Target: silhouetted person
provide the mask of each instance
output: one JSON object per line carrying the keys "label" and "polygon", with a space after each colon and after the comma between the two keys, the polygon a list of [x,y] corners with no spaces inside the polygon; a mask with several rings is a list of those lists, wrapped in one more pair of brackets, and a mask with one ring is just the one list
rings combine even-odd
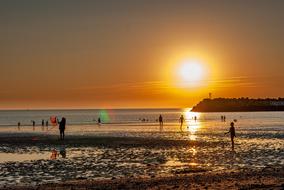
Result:
{"label": "silhouetted person", "polygon": [[180,131],[184,131],[182,129],[184,120],[184,116],[182,114],[179,119],[180,125]]}
{"label": "silhouetted person", "polygon": [[223,115],[221,115],[221,122],[225,121],[224,120]]}
{"label": "silhouetted person", "polygon": [[226,116],[224,114],[223,118],[223,122],[226,122]]}
{"label": "silhouetted person", "polygon": [[197,120],[197,116],[194,116],[195,123]]}
{"label": "silhouetted person", "polygon": [[98,121],[98,125],[101,125],[101,118],[99,116]]}
{"label": "silhouetted person", "polygon": [[160,131],[164,130],[163,129],[163,118],[161,114],[159,117],[159,118]]}
{"label": "silhouetted person", "polygon": [[20,130],[20,127],[21,123],[19,121],[18,123],[18,130]]}
{"label": "silhouetted person", "polygon": [[33,132],[35,129],[35,122],[36,121],[32,120]]}
{"label": "silhouetted person", "polygon": [[230,133],[232,146],[232,150],[234,150],[234,139],[236,136],[235,131],[234,122],[231,122],[230,125],[231,126],[228,132],[226,133],[224,134],[226,134]]}
{"label": "silhouetted person", "polygon": [[60,137],[61,140],[64,140],[65,135],[64,132],[65,132],[66,120],[63,116],[61,120],[59,123]]}
{"label": "silhouetted person", "polygon": [[44,129],[45,121],[42,119],[42,124],[41,122],[42,128],[43,131]]}

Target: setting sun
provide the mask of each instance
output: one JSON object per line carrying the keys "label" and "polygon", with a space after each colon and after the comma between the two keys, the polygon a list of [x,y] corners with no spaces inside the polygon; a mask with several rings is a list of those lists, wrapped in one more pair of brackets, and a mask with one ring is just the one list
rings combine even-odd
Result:
{"label": "setting sun", "polygon": [[203,82],[206,76],[206,70],[202,62],[198,60],[185,60],[180,63],[177,68],[176,73],[179,83],[180,86],[185,87],[198,87],[202,86],[202,82]]}
{"label": "setting sun", "polygon": [[186,61],[182,63],[179,69],[179,73],[183,81],[184,80],[186,82],[196,82],[202,79],[203,74],[203,69],[201,65],[198,61]]}

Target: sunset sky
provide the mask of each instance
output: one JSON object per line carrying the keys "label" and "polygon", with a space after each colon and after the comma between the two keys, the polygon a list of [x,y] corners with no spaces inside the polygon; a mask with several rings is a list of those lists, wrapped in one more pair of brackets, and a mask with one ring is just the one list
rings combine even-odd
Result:
{"label": "sunset sky", "polygon": [[191,107],[212,92],[213,97],[284,97],[284,1],[277,0],[233,1],[204,0],[200,1],[180,0],[124,0],[62,1],[48,0],[44,1],[34,0],[2,0],[0,6],[0,109],[78,108],[118,108],[159,107]]}

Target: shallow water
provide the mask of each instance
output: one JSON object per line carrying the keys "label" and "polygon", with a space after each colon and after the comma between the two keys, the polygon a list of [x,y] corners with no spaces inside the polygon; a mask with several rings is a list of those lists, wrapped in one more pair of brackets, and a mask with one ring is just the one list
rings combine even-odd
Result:
{"label": "shallow water", "polygon": [[[163,131],[159,132],[159,125],[154,121],[144,122],[138,121],[130,123],[110,123],[99,126],[95,124],[77,125],[68,125],[66,132],[68,139],[68,135],[97,136],[142,137],[161,139],[187,140],[191,142],[199,142],[192,146],[160,147],[153,148],[139,147],[121,147],[117,148],[73,146],[59,147],[46,145],[22,147],[13,147],[3,144],[0,148],[0,185],[19,184],[35,184],[61,181],[79,178],[89,178],[93,179],[129,176],[148,176],[173,175],[187,173],[213,171],[239,171],[245,169],[260,169],[270,167],[284,167],[284,112],[258,112],[236,113],[191,113],[187,111],[176,113],[176,109],[173,113],[164,114],[171,118],[182,113],[186,116],[186,122],[183,127],[183,133],[179,132],[180,128],[178,122],[166,118]],[[23,127],[19,132],[15,126],[0,126],[0,136],[29,136],[33,139],[36,134],[50,135],[59,133],[57,127],[42,131],[39,126],[34,132],[31,127]],[[229,124],[233,119],[237,119],[236,126],[237,137],[234,151],[231,150],[229,137],[223,133],[228,131]],[[55,148],[59,153],[63,148],[66,152],[66,159],[60,155],[54,160],[50,159],[51,153]],[[227,115],[227,122],[220,122],[220,115]],[[158,111],[143,114],[154,118]],[[196,122],[191,118],[196,115],[198,119]],[[130,113],[123,112],[125,117]]]}

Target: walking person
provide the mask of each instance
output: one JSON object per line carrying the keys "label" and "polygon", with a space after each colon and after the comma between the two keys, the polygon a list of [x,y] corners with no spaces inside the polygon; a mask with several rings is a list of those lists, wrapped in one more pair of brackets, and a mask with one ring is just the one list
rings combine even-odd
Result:
{"label": "walking person", "polygon": [[226,134],[230,133],[231,140],[232,146],[232,150],[234,150],[234,139],[236,136],[235,131],[234,122],[231,122],[230,124],[230,128],[228,132],[224,133]]}
{"label": "walking person", "polygon": [[182,129],[184,120],[185,120],[183,115],[181,115],[179,119],[180,125],[180,129],[181,133],[183,130]]}
{"label": "walking person", "polygon": [[66,121],[65,117],[62,117],[61,121],[59,123],[60,139],[60,140],[64,140],[65,135],[65,131]]}
{"label": "walking person", "polygon": [[163,118],[161,114],[159,117],[160,133],[163,129]]}

